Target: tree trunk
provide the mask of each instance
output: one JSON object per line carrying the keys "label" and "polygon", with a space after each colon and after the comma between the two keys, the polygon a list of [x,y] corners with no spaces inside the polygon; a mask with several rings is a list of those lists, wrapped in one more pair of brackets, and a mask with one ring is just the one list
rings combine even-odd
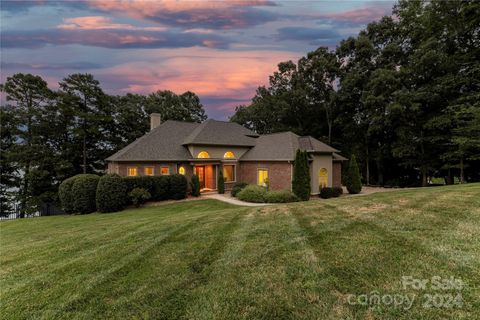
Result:
{"label": "tree trunk", "polygon": [[86,152],[86,134],[84,130],[83,145],[83,172],[84,174],[87,173],[87,159]]}
{"label": "tree trunk", "polygon": [[369,164],[369,156],[368,147],[367,145],[366,152],[366,185],[368,186],[370,185],[370,181],[369,179],[370,175]]}
{"label": "tree trunk", "polygon": [[330,146],[331,142],[331,139],[332,125],[330,121],[328,123],[328,143]]}
{"label": "tree trunk", "polygon": [[[87,157],[86,138],[87,133],[86,131],[87,123],[86,125],[86,120],[84,117],[83,126],[83,173],[86,174],[87,172]],[[87,110],[87,99],[85,95],[84,98],[84,106],[85,116],[86,118]]]}
{"label": "tree trunk", "polygon": [[378,185],[383,186],[384,186],[384,182],[383,171],[381,161],[382,160],[378,159],[376,161],[377,167]]}
{"label": "tree trunk", "polygon": [[425,165],[423,165],[421,169],[422,175],[422,187],[426,187],[428,185],[427,182],[427,169]]}
{"label": "tree trunk", "polygon": [[464,183],[464,162],[463,157],[461,157],[460,162],[460,182],[461,184]]}
{"label": "tree trunk", "polygon": [[451,185],[453,184],[453,180],[451,170],[451,169],[449,166],[447,176],[445,180],[445,184],[447,185]]}

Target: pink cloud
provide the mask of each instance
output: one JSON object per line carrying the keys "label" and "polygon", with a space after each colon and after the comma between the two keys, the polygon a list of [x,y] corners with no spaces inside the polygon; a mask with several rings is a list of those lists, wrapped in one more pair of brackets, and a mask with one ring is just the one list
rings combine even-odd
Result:
{"label": "pink cloud", "polygon": [[138,27],[130,25],[131,24],[114,23],[111,18],[102,16],[84,16],[82,17],[68,18],[64,19],[64,23],[59,25],[56,27],[60,29],[71,30],[92,30],[113,29],[134,30],[157,31],[164,31],[168,29],[164,27]]}
{"label": "pink cloud", "polygon": [[[274,51],[253,51],[227,52],[218,50],[185,48],[187,49],[173,50],[164,49],[142,54],[142,61],[132,61],[106,69],[102,69],[97,74],[104,83],[114,84],[116,93],[122,93],[132,92],[146,94],[159,90],[169,90],[179,93],[187,91],[192,91],[201,96],[213,98],[236,100],[240,102],[228,102],[224,105],[215,109],[220,110],[232,110],[235,105],[249,101],[253,96],[257,87],[268,82],[268,76],[274,72],[278,62],[293,59],[299,59],[298,55],[290,52]],[[155,62],[153,57],[163,57]]]}
{"label": "pink cloud", "polygon": [[160,0],[156,1],[142,0],[112,0],[108,1],[100,0],[88,0],[87,3],[92,8],[106,12],[116,12],[130,17],[150,20],[165,25],[169,25],[182,26],[190,28],[219,28],[223,29],[240,28],[261,24],[276,19],[275,15],[269,12],[257,9],[257,7],[268,6],[274,6],[273,2],[265,0],[223,1],[202,1]]}
{"label": "pink cloud", "polygon": [[337,21],[348,22],[358,24],[364,24],[369,23],[391,13],[391,6],[376,6],[366,8],[347,11],[337,13],[333,13],[320,16],[323,18],[327,18],[332,19]]}

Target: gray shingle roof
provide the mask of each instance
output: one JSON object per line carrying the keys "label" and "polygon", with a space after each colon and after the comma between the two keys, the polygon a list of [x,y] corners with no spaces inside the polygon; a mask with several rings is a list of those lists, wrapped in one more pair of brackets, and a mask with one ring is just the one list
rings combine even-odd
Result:
{"label": "gray shingle roof", "polygon": [[146,134],[105,160],[110,161],[146,161],[177,160],[185,160],[192,157],[188,149],[182,145],[185,139],[194,129],[200,125],[199,123],[184,122],[168,120],[153,130]]}
{"label": "gray shingle roof", "polygon": [[305,150],[309,152],[324,152],[328,153],[333,152],[339,152],[339,150],[337,150],[322,142],[310,136],[301,136],[303,137],[299,137],[299,145],[301,150]]}
{"label": "gray shingle roof", "polygon": [[257,134],[236,123],[212,120],[207,120],[196,127],[186,138],[183,142],[184,145],[194,144],[209,145],[243,146],[254,146],[257,140],[253,137],[258,137]]}
{"label": "gray shingle roof", "polygon": [[346,161],[349,159],[347,158],[346,158],[336,153],[331,154],[333,155],[333,160],[336,161]]}
{"label": "gray shingle roof", "polygon": [[[259,136],[255,133],[235,123],[212,120],[205,121],[201,124],[168,120],[153,130],[106,159],[108,161],[185,161],[193,158],[186,145],[194,144],[232,146],[246,146],[252,148],[243,155],[240,160],[251,161],[279,161],[294,160],[297,149],[305,150],[309,152],[320,152],[331,153],[339,151],[309,136],[301,137],[291,132],[283,132]],[[336,154],[337,159],[341,160],[346,159]]]}
{"label": "gray shingle roof", "polygon": [[281,132],[278,133],[263,135],[256,139],[257,142],[255,146],[240,158],[241,161],[266,160],[294,160],[296,151],[299,147],[298,142],[298,135],[291,132]]}

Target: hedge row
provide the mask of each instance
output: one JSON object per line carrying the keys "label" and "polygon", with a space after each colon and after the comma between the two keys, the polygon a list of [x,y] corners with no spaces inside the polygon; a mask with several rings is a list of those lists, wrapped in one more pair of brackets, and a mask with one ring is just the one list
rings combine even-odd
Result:
{"label": "hedge row", "polygon": [[255,185],[248,185],[239,191],[237,195],[240,200],[248,202],[261,203],[286,203],[299,201],[299,199],[294,193],[289,190],[285,190],[269,191],[264,187],[259,186]]}
{"label": "hedge row", "polygon": [[128,195],[135,189],[145,189],[150,195],[150,199],[157,201],[172,199],[177,200],[185,198],[187,194],[187,181],[184,176],[178,174],[169,176],[135,177],[124,177],[114,174],[108,174],[101,177],[91,174],[81,174],[67,179],[63,181],[59,188],[59,197],[63,208],[66,213],[80,213],[84,214],[93,212],[97,210],[101,212],[112,212],[122,210],[126,205],[132,203]]}
{"label": "hedge row", "polygon": [[338,197],[343,194],[343,189],[340,187],[332,187],[334,188],[328,187],[321,187],[320,190],[319,197],[325,199],[327,199],[333,197]]}

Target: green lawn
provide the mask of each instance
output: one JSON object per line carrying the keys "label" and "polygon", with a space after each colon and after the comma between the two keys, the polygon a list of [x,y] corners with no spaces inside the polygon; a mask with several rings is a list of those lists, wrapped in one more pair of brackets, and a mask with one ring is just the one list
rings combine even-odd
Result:
{"label": "green lawn", "polygon": [[[478,319],[480,314],[480,183],[410,190],[265,207],[237,207],[210,200],[185,202],[116,213],[34,218],[1,223],[0,316],[5,319],[41,318],[46,319],[104,319],[108,318],[163,319],[260,319]],[[401,276],[429,279],[434,276],[459,278],[468,286],[462,290],[433,291],[430,287],[425,290],[402,289]],[[370,294],[373,290],[382,295],[417,295],[410,310],[385,304],[363,305],[348,303],[353,295]],[[463,307],[443,308],[423,308],[424,294],[460,294],[464,301]]]}

